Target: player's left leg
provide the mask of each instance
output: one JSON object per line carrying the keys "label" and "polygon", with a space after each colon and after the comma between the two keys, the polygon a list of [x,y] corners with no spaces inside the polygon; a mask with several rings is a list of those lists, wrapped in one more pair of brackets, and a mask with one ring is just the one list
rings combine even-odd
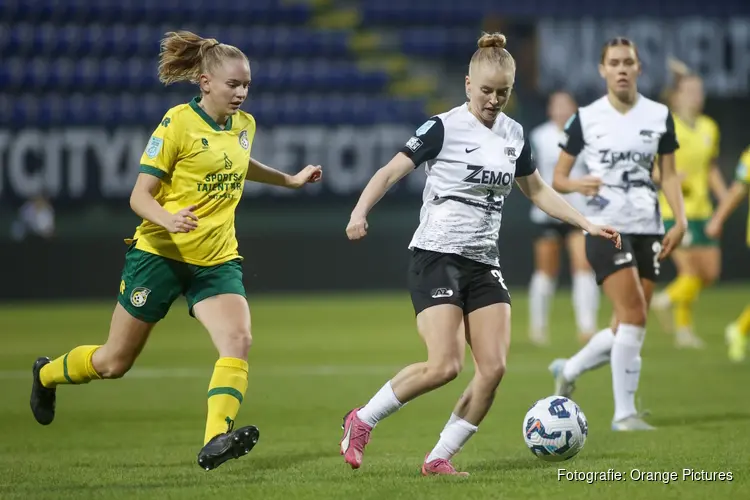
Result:
{"label": "player's left leg", "polygon": [[456,455],[475,433],[491,407],[498,387],[506,370],[506,360],[510,344],[511,316],[510,296],[501,278],[498,270],[489,270],[479,273],[470,286],[464,310],[465,338],[471,349],[475,367],[474,377],[456,405],[435,446],[425,459],[422,469],[423,475],[469,475],[463,472],[457,472],[451,462],[452,457]]}
{"label": "player's left leg", "polygon": [[572,296],[578,332],[579,341],[586,342],[597,332],[597,317],[599,308],[600,294],[595,275],[586,257],[585,242],[585,235],[579,231],[571,231],[566,238],[566,242],[570,260],[570,266],[572,274]]}
{"label": "player's left leg", "polygon": [[748,342],[750,335],[750,304],[743,311],[736,321],[729,325],[726,330],[726,338],[729,348],[729,357],[731,361],[738,362],[743,361],[746,357]]}
{"label": "player's left leg", "polygon": [[258,441],[259,432],[255,425],[234,429],[234,423],[248,385],[248,353],[251,345],[250,312],[245,295],[240,264],[233,261],[217,266],[196,269],[194,280],[186,294],[191,312],[208,331],[219,355],[209,385],[207,397],[207,418],[203,447],[198,455],[198,465],[207,470],[213,469],[230,459],[248,454]]}

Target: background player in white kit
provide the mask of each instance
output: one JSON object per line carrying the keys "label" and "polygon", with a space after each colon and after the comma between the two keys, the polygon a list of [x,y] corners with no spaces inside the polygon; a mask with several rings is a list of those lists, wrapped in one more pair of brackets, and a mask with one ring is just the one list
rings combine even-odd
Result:
{"label": "background player in white kit", "polygon": [[510,339],[510,296],[504,284],[498,261],[498,239],[504,202],[515,180],[526,195],[550,215],[608,239],[612,247],[619,246],[619,234],[612,229],[591,224],[541,179],[533,164],[529,145],[519,124],[501,112],[511,95],[515,75],[515,61],[505,48],[505,36],[485,34],[478,42],[479,48],[472,57],[465,83],[468,103],[432,118],[422,125],[396,156],[375,174],[364,190],[348,224],[347,235],[352,241],[364,237],[368,228],[366,216],[392,185],[424,162],[427,175],[419,226],[409,246],[413,250],[408,279],[419,332],[427,347],[427,361],[407,366],[381,388],[364,407],[352,409],[344,418],[344,432],[340,445],[346,462],[356,469],[361,465],[363,450],[375,425],[409,401],[454,379],[462,369],[466,342],[470,344],[476,369],[474,377],[457,404],[434,449],[424,458],[422,474],[459,474],[449,461],[476,431],[479,424],[488,412],[505,369]]}
{"label": "background player in white kit", "polygon": [[[599,291],[594,274],[586,258],[584,233],[571,225],[550,217],[536,206],[532,206],[530,217],[538,230],[534,242],[534,260],[535,270],[529,286],[529,337],[532,343],[539,345],[547,344],[549,340],[548,328],[551,303],[554,295],[560,265],[561,247],[565,243],[569,255],[572,284],[572,297],[579,339],[585,343],[596,332],[599,301]],[[552,185],[554,170],[560,151],[559,143],[563,135],[563,127],[575,112],[577,106],[573,97],[567,92],[560,91],[550,94],[547,111],[549,120],[533,129],[528,136],[537,169],[546,183]],[[585,210],[585,197],[579,193],[572,193],[565,196],[566,200],[581,213]],[[579,178],[587,175],[583,158],[578,158],[571,172],[571,177]]]}
{"label": "background player in white kit", "polygon": [[[672,116],[666,106],[646,98],[637,92],[637,79],[641,68],[635,44],[626,38],[615,38],[604,45],[599,70],[607,85],[608,95],[579,110],[566,127],[566,138],[561,145],[563,149],[555,172],[554,187],[563,193],[590,190],[587,214],[593,222],[610,224],[622,233],[622,249],[617,251],[599,243],[599,238],[586,237],[587,256],[605,293],[613,303],[614,315],[612,326],[597,333],[585,347],[569,360],[555,360],[549,367],[556,380],[555,393],[569,397],[576,379],[581,373],[611,361],[614,401],[613,430],[652,430],[652,426],[643,421],[635,406],[635,395],[640,377],[641,363],[640,351],[644,341],[647,312],[661,263],[681,241],[687,227],[680,182],[675,167],[674,151],[678,148]],[[652,171],[657,158],[661,176],[661,186],[675,217],[675,224],[665,237],[656,188],[652,180]],[[584,188],[582,180],[569,179],[569,172],[579,154],[584,155],[588,171],[600,180],[598,188]]]}

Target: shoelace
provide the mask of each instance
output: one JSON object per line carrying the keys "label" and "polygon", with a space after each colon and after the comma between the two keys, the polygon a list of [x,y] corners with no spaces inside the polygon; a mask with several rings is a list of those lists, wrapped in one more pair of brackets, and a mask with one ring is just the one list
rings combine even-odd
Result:
{"label": "shoelace", "polygon": [[228,417],[227,416],[225,420],[227,424],[227,433],[229,433],[233,431],[234,425],[234,420]]}
{"label": "shoelace", "polygon": [[364,437],[364,445],[368,444],[370,437],[370,433],[368,429],[363,425],[359,425],[355,421],[352,425],[355,427],[352,430],[352,440],[356,442],[360,439]]}

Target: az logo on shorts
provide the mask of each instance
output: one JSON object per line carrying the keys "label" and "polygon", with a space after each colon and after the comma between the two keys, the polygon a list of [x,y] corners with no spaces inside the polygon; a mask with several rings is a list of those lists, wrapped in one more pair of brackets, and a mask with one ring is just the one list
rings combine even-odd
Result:
{"label": "az logo on shorts", "polygon": [[130,296],[130,300],[131,304],[135,307],[142,307],[146,303],[148,295],[152,292],[150,289],[143,287],[136,287],[132,292]]}

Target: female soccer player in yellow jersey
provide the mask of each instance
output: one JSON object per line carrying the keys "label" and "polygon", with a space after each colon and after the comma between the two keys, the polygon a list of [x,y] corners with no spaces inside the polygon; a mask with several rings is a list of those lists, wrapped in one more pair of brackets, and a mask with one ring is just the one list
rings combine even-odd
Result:
{"label": "female soccer player in yellow jersey", "polygon": [[[729,216],[748,195],[750,191],[750,145],[742,155],[736,170],[735,180],[730,189],[728,194],[722,201],[707,226],[706,231],[709,236],[718,239],[721,235],[723,224]],[[750,304],[748,304],[737,320],[728,326],[726,330],[726,337],[729,347],[729,359],[737,362],[744,360],[746,356],[747,346],[750,335]],[[747,228],[747,244],[750,248],[750,216],[749,214]]]}
{"label": "female soccer player in yellow jersey", "polygon": [[167,85],[183,80],[199,84],[200,97],[170,109],[152,135],[141,159],[141,168],[130,198],[130,206],[143,220],[128,245],[119,293],[106,344],[80,346],[52,361],[43,356],[34,362],[31,409],[38,423],[48,426],[55,417],[56,386],[63,384],[81,384],[97,379],[120,378],[129,370],[143,348],[154,325],[164,317],[177,296],[185,295],[190,313],[205,326],[219,354],[209,385],[204,445],[198,455],[198,464],[207,471],[249,452],[258,440],[259,430],[253,426],[234,429],[234,422],[248,384],[248,353],[251,343],[249,306],[246,299],[234,225],[235,212],[246,180],[294,188],[320,180],[322,172],[320,166],[308,166],[292,177],[251,159],[251,149],[256,128],[255,118],[239,109],[247,96],[251,77],[248,59],[238,48],[184,31],[166,33],[160,56],[159,79]]}
{"label": "female soccer player in yellow jersey", "polygon": [[[693,304],[702,288],[711,284],[719,277],[721,269],[721,253],[716,240],[708,237],[705,232],[705,226],[713,211],[710,192],[720,201],[726,194],[727,189],[717,163],[719,152],[719,128],[711,118],[703,114],[704,94],[702,80],[696,75],[689,73],[681,63],[673,60],[671,67],[674,74],[674,86],[669,96],[669,104],[673,115],[676,134],[681,147],[675,153],[676,167],[681,178],[684,204],[689,226],[680,246],[671,254],[679,275],[665,290],[655,296],[652,305],[665,329],[670,332],[675,331],[675,346],[699,348],[703,346],[702,340],[694,333],[692,312]],[[660,202],[666,230],[674,226],[674,216],[662,192]]]}

